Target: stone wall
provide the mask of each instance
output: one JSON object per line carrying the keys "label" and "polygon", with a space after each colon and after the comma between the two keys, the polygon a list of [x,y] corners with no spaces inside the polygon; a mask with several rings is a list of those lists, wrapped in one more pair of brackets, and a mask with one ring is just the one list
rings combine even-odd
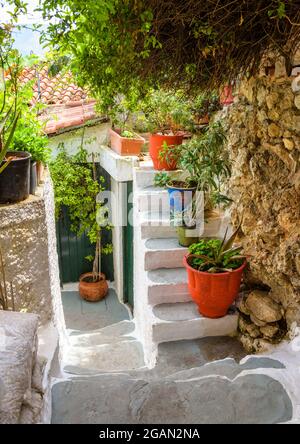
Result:
{"label": "stone wall", "polygon": [[[277,316],[276,320],[256,319],[254,313],[243,305],[240,326],[243,341],[249,350],[260,348],[263,343],[261,338],[275,341],[280,339],[287,330],[300,321],[300,141],[300,77],[288,77],[279,71],[279,75],[269,76],[265,75],[243,82],[233,105],[225,111],[225,121],[228,125],[228,146],[233,165],[233,172],[229,186],[230,194],[234,201],[232,208],[232,220],[235,225],[242,219],[241,239],[245,252],[252,255],[246,277],[247,288],[265,291],[250,297],[249,305],[253,306],[253,300],[260,304],[260,316],[264,317],[264,309],[268,310],[269,299],[276,304],[272,306],[283,316]],[[267,326],[276,327],[272,329],[263,329]]]}

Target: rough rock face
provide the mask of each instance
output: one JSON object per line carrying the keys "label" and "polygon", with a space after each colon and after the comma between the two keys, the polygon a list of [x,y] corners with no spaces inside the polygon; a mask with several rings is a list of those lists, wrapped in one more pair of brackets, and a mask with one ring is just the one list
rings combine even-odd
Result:
{"label": "rough rock face", "polygon": [[249,312],[254,315],[255,318],[264,323],[269,323],[279,321],[282,317],[283,313],[281,308],[279,304],[277,303],[264,292],[262,291],[256,290],[251,292],[247,298],[245,304]]}
{"label": "rough rock face", "polygon": [[[299,108],[300,90],[297,86],[300,80],[300,76],[295,78],[283,76],[279,77],[262,76],[255,79],[251,78],[241,84],[239,95],[236,101],[227,111],[225,119],[228,125],[228,145],[230,156],[233,162],[233,172],[229,185],[230,194],[234,201],[232,208],[232,220],[235,225],[242,219],[241,232],[241,239],[245,252],[252,255],[246,281],[251,288],[259,288],[270,291],[266,300],[270,306],[270,298],[282,307],[289,329],[294,322],[300,325],[300,159],[300,112]],[[251,314],[251,320],[254,325],[259,313],[257,308]],[[258,303],[258,293],[254,298]],[[266,325],[262,324],[256,326],[263,327]]]}

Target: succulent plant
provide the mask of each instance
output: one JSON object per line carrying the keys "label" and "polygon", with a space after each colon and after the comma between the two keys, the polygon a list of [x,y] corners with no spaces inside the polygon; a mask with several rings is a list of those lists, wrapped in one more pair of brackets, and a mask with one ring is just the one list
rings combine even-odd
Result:
{"label": "succulent plant", "polygon": [[241,254],[242,247],[233,245],[240,226],[239,226],[228,240],[226,240],[227,237],[228,227],[225,234],[223,240],[217,239],[211,239],[207,240],[203,239],[199,242],[191,245],[189,248],[190,253],[187,260],[188,260],[189,265],[199,271],[204,271],[210,273],[221,273],[231,271],[240,267],[246,259],[246,255]]}

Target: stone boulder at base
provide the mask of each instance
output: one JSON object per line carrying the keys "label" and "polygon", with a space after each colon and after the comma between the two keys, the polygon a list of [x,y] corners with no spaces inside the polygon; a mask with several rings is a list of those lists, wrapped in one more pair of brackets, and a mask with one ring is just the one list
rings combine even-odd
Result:
{"label": "stone boulder at base", "polygon": [[282,311],[281,306],[277,303],[264,291],[254,290],[249,295],[246,301],[246,305],[249,311],[260,321],[268,323],[275,322],[281,319],[283,315]]}
{"label": "stone boulder at base", "polygon": [[[34,372],[36,364],[38,316],[34,314],[3,311],[0,310],[0,424],[19,424],[22,420],[23,412],[24,408],[33,410],[32,418],[35,413],[37,417],[42,405],[42,394],[36,391],[34,385]],[[37,398],[39,398],[39,406],[37,406]],[[38,420],[30,422],[38,422]]]}

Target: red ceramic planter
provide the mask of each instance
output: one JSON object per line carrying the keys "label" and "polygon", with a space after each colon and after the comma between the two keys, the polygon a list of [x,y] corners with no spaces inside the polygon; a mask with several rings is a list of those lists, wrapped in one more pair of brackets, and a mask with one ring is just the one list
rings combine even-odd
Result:
{"label": "red ceramic planter", "polygon": [[154,168],[157,170],[168,170],[166,171],[176,170],[177,166],[177,162],[175,161],[168,163],[164,160],[159,160],[159,155],[165,142],[168,146],[181,145],[183,141],[183,135],[172,135],[174,136],[169,135],[151,134],[149,140],[149,153],[151,158],[153,162]]}
{"label": "red ceramic planter", "polygon": [[209,273],[196,270],[189,265],[187,261],[188,255],[184,257],[184,266],[186,267],[188,276],[188,288],[193,300],[198,306],[199,311],[203,316],[211,318],[217,318],[225,316],[227,314],[228,310],[238,295],[244,268],[245,268],[247,263],[246,261],[237,269],[230,272],[220,273]]}

